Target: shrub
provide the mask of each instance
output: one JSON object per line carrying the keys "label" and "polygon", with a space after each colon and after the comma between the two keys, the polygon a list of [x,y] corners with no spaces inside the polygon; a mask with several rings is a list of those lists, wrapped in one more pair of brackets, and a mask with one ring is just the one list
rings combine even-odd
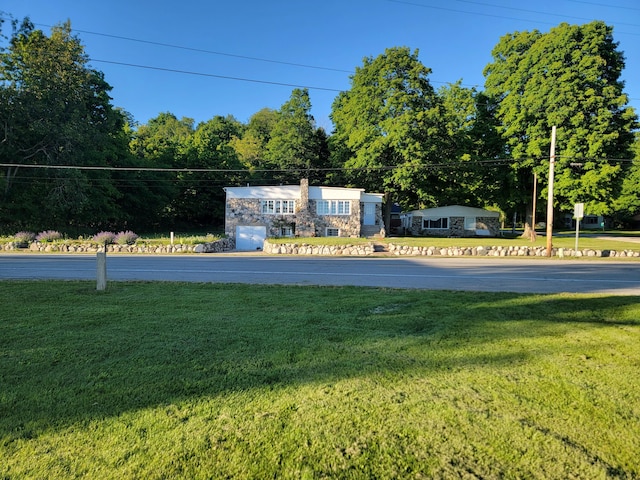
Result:
{"label": "shrub", "polygon": [[110,244],[114,243],[116,239],[116,235],[112,232],[104,231],[102,231],[93,236],[93,242],[100,244]]}
{"label": "shrub", "polygon": [[23,248],[27,247],[30,243],[34,241],[36,237],[35,233],[26,231],[22,231],[14,234],[14,239],[15,243],[18,248]]}
{"label": "shrub", "polygon": [[115,237],[115,243],[122,245],[130,245],[134,244],[138,238],[138,235],[131,231],[124,231],[118,233]]}
{"label": "shrub", "polygon": [[43,243],[48,243],[62,238],[62,236],[60,232],[52,230],[47,230],[49,231],[44,231],[39,233],[35,238],[36,241]]}

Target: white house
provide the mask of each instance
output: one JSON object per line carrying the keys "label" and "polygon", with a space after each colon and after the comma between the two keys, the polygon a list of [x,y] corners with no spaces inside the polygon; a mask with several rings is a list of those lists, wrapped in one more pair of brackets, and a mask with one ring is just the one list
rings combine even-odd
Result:
{"label": "white house", "polygon": [[479,208],[456,205],[410,211],[402,215],[402,227],[407,234],[418,236],[468,237],[477,236],[500,236],[500,213]]}
{"label": "white house", "polygon": [[225,217],[225,235],[236,240],[236,250],[260,250],[266,237],[301,236],[328,236],[349,237],[370,236],[384,233],[382,210],[383,194],[367,193],[363,189],[339,187],[309,186],[308,180],[303,179],[299,185],[267,186],[225,187],[226,196]]}

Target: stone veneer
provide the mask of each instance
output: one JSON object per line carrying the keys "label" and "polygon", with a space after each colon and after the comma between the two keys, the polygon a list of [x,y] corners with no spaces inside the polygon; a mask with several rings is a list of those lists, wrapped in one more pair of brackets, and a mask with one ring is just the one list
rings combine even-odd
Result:
{"label": "stone veneer", "polygon": [[[261,214],[261,199],[246,199],[233,198],[227,199],[226,210],[225,234],[231,238],[235,237],[237,226],[266,226],[268,237],[277,237],[281,236],[280,228],[284,226],[293,226],[295,236],[307,237],[314,236],[326,236],[326,228],[338,228],[342,237],[359,237],[361,233],[361,214],[363,207],[359,201],[351,200],[351,215],[315,215],[317,208],[317,200],[309,200],[307,209],[299,207],[300,200],[296,200],[296,213],[284,215]],[[381,224],[382,220],[381,208],[377,205],[376,212],[376,223]]]}
{"label": "stone veneer", "polygon": [[[408,233],[415,236],[430,236],[453,237],[477,237],[476,230],[464,230],[465,217],[448,217],[449,228],[445,229],[427,229],[423,228],[423,216],[413,216],[412,223]],[[500,236],[500,224],[498,218],[494,217],[476,217],[476,224],[478,229],[488,230],[490,238]]]}
{"label": "stone veneer", "polygon": [[[376,205],[375,225],[362,225],[364,204],[357,200],[350,200],[350,215],[317,215],[317,200],[309,198],[309,180],[303,177],[300,181],[299,197],[295,199],[295,214],[262,214],[262,198],[227,198],[225,208],[225,233],[227,237],[235,238],[237,226],[255,226],[266,227],[266,237],[270,238],[282,236],[282,227],[290,227],[296,237],[326,237],[328,228],[338,229],[340,237],[359,237],[363,235],[371,236],[383,234],[384,229],[380,226],[384,225],[381,205]],[[345,201],[348,199],[339,199]]]}

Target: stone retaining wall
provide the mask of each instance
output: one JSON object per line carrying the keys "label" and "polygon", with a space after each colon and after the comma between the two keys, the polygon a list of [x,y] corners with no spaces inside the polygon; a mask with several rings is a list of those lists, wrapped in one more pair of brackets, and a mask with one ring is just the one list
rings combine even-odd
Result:
{"label": "stone retaining wall", "polygon": [[[546,247],[512,246],[507,247],[497,246],[457,247],[415,247],[403,245],[390,244],[386,245],[389,253],[398,256],[485,256],[504,257],[511,256],[524,257],[529,256],[546,257]],[[272,243],[268,240],[264,242],[263,252],[271,254],[306,255],[329,255],[358,256],[371,255],[375,253],[377,249],[373,244],[359,245],[344,245],[326,246],[302,244],[280,243]],[[560,258],[567,257],[640,257],[640,251],[626,250],[598,250],[586,249],[575,251],[571,249],[561,249],[553,248],[552,255]]]}
{"label": "stone retaining wall", "polygon": [[[235,249],[235,243],[234,239],[224,238],[214,242],[192,245],[185,244],[163,245],[147,245],[143,244],[125,245],[107,245],[107,252],[112,253],[137,254],[175,254],[198,253],[218,253]],[[25,248],[20,248],[15,243],[11,242],[0,246],[0,250],[7,252],[28,252],[51,253],[95,253],[99,251],[104,251],[104,247],[100,245],[89,243],[46,243],[34,242]]]}
{"label": "stone retaining wall", "polygon": [[[397,256],[482,256],[505,257],[511,256],[524,257],[545,257],[546,247],[513,246],[441,247],[417,247],[388,243],[387,248],[389,254]],[[353,245],[336,245],[328,246],[291,243],[275,243],[265,240],[262,252],[269,254],[336,256],[369,256],[380,250],[372,243]],[[107,252],[130,254],[180,254],[219,253],[235,250],[235,239],[225,238],[213,242],[194,245],[179,244],[169,245],[107,245]],[[33,242],[28,248],[19,248],[13,242],[0,245],[0,251],[11,252],[68,253],[95,253],[103,249],[95,244],[70,244]],[[552,257],[593,257],[640,258],[640,251],[632,250],[603,250],[583,249],[576,251],[571,249],[553,248]]]}
{"label": "stone retaining wall", "polygon": [[[455,247],[449,247],[443,248],[430,246],[428,247],[414,247],[403,245],[388,244],[389,252],[399,256],[403,255],[420,256],[494,256],[498,257],[515,256],[533,256],[542,257],[546,256],[546,247],[514,246],[505,247],[501,246]],[[563,257],[640,257],[640,251],[626,250],[600,250],[586,249],[580,250],[557,248],[552,248],[552,256]]]}
{"label": "stone retaining wall", "polygon": [[373,244],[347,245],[336,245],[326,246],[318,245],[282,243],[283,244],[272,243],[267,239],[263,246],[263,252],[270,254],[308,255],[339,256],[364,256],[373,254],[375,250]]}

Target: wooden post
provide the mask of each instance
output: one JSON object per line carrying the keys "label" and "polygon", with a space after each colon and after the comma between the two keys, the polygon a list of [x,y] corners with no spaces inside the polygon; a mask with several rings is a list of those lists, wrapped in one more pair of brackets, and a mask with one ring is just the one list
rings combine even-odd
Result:
{"label": "wooden post", "polygon": [[554,184],[555,153],[556,135],[556,128],[555,124],[552,128],[551,144],[550,151],[549,174],[548,197],[546,231],[546,256],[551,258],[552,252],[552,244],[553,222]]}
{"label": "wooden post", "polygon": [[106,290],[107,280],[106,255],[107,251],[106,243],[103,252],[97,252],[97,290],[102,291]]}

